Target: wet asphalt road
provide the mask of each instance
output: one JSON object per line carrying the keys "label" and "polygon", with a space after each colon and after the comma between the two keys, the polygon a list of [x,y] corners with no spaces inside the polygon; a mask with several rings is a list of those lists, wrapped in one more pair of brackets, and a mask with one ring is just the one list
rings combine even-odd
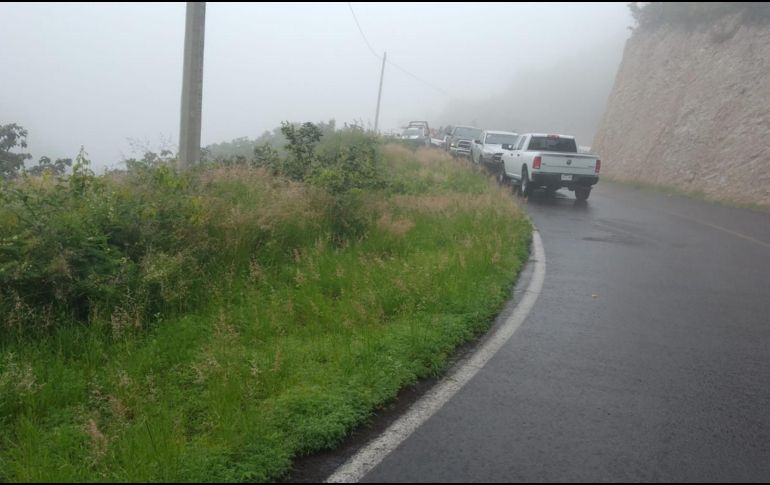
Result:
{"label": "wet asphalt road", "polygon": [[552,200],[536,193],[529,202],[529,212],[542,237],[546,255],[546,274],[543,292],[522,328],[458,394],[364,478],[364,482],[611,481],[770,481],[770,215],[718,206],[600,182],[586,205],[575,204],[573,194],[563,190]]}

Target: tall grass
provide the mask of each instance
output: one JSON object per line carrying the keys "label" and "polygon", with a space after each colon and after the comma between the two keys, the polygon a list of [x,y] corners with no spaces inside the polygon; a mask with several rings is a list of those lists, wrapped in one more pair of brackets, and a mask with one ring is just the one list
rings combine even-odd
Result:
{"label": "tall grass", "polygon": [[[435,151],[386,146],[377,149],[389,182],[382,188],[355,192],[355,216],[364,229],[341,240],[335,236],[335,200],[325,189],[289,181],[260,169],[242,167],[209,169],[181,175],[164,168],[120,176],[84,178],[87,187],[44,179],[27,180],[25,187],[4,187],[7,203],[0,212],[3,276],[0,354],[0,481],[270,481],[290,471],[292,458],[332,447],[405,386],[442,371],[454,348],[483,332],[506,299],[527,252],[531,228],[512,198],[476,171]],[[56,205],[41,201],[56,196]]]}

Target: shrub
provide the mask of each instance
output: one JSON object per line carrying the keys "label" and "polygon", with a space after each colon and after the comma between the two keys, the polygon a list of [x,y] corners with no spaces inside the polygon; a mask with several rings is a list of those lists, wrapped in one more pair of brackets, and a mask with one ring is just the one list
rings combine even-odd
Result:
{"label": "shrub", "polygon": [[235,268],[245,273],[256,248],[272,240],[277,250],[262,253],[273,262],[291,258],[286,252],[328,231],[327,200],[257,168],[202,169],[180,173],[168,165],[135,164],[129,172],[98,177],[91,172],[82,152],[68,177],[24,177],[3,184],[0,193],[0,321],[22,331],[36,331],[65,322],[108,322],[128,313],[137,322],[153,321],[159,316],[189,310],[206,299],[210,281],[221,279]]}
{"label": "shrub", "polygon": [[170,153],[147,153],[143,158],[130,160],[125,171],[97,177],[90,169],[86,153],[81,150],[69,176],[51,171],[37,177],[26,175],[3,183],[0,195],[0,317],[7,327],[34,332],[69,321],[110,323],[113,333],[123,335],[128,328],[139,328],[162,317],[191,310],[209,298],[213,281],[236,280],[251,267],[276,268],[293,258],[292,250],[326,238],[339,248],[366,236],[369,228],[382,220],[382,210],[375,200],[380,192],[412,194],[435,190],[473,192],[485,186],[484,179],[430,150],[383,149],[378,137],[358,129],[333,130],[333,125],[282,125],[288,142],[284,155],[266,145],[256,151],[254,160],[215,163],[179,172]]}

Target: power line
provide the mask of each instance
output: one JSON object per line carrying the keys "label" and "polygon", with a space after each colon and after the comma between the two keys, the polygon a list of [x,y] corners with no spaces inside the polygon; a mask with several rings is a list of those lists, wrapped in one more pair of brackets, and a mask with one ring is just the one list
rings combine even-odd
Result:
{"label": "power line", "polygon": [[378,55],[369,42],[360,24],[354,11],[351,3],[347,2],[348,6],[358,28],[367,46],[373,55],[379,59],[383,56]]}
{"label": "power line", "polygon": [[389,60],[387,62],[391,65],[395,67],[416,80],[430,87],[440,93],[451,98],[452,96],[442,89],[408,71],[402,67]]}
{"label": "power line", "polygon": [[[386,60],[386,62],[419,82],[444,95],[451,98],[452,96],[442,89],[416,75],[402,67],[396,64],[391,60]],[[371,45],[368,40],[361,26],[353,9],[351,2],[347,2],[351,13],[362,37],[371,53],[380,60],[384,56],[379,55]]]}

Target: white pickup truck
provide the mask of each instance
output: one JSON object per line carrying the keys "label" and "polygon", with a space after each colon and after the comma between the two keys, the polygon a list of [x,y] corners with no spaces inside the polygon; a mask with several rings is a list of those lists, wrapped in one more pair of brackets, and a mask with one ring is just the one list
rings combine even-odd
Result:
{"label": "white pickup truck", "polygon": [[584,201],[589,197],[593,185],[598,182],[601,162],[595,155],[579,153],[574,137],[565,135],[545,134],[525,134],[520,136],[517,145],[504,145],[505,150],[502,156],[503,168],[502,179],[511,180],[519,186],[521,194],[526,197],[537,187],[545,187],[549,192],[554,192],[560,188],[565,187],[574,192],[577,200]]}

